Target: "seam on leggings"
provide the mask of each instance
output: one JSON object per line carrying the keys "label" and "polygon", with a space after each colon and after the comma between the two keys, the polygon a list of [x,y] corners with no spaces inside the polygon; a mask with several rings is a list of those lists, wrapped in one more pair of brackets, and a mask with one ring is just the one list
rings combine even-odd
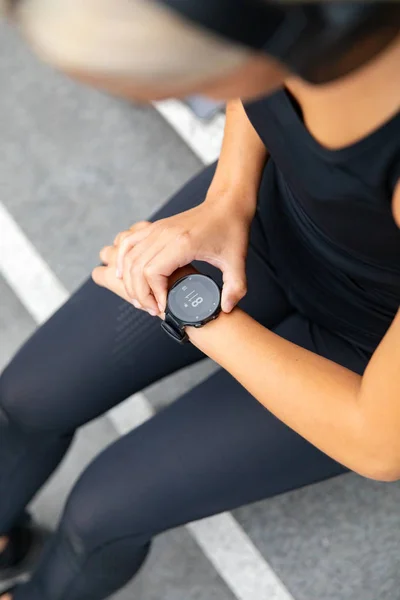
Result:
{"label": "seam on leggings", "polygon": [[[23,449],[18,453],[12,462],[11,460],[11,465],[8,471],[7,481],[7,482],[11,481],[18,469],[20,462],[24,460],[26,456],[27,456],[31,453],[31,449],[30,447]],[[9,424],[17,429],[18,433],[20,433],[20,429],[13,421],[6,409],[1,404],[0,410],[5,416]],[[42,449],[45,451],[45,448]]]}
{"label": "seam on leggings", "polygon": [[[120,542],[127,539],[132,538],[139,537],[139,535],[132,534],[126,535],[115,538],[104,543],[92,550],[84,559],[80,561],[80,566],[77,560],[78,566],[82,572],[85,565],[93,558],[95,554],[100,552],[104,549],[109,546]],[[73,587],[76,583],[77,578],[73,578],[76,580],[70,582],[70,583],[62,596],[60,596],[59,600],[68,600],[68,595],[74,591]],[[157,533],[150,534],[150,540],[144,544],[143,548],[147,548],[151,545],[151,540]],[[70,542],[70,534],[66,534],[68,546],[73,546]],[[72,550],[74,557],[76,557],[76,553]],[[78,573],[79,578],[80,573]]]}
{"label": "seam on leggings", "polygon": [[0,411],[3,411],[9,423],[19,431],[26,434],[31,435],[35,435],[39,436],[48,434],[56,436],[64,437],[68,437],[75,434],[76,428],[72,432],[64,431],[59,431],[52,429],[45,428],[38,430],[32,428],[28,425],[23,425],[23,427],[18,426],[10,415],[7,409],[0,402]]}
{"label": "seam on leggings", "polygon": [[[20,459],[22,459],[29,453],[31,449],[25,448],[20,451],[21,452],[14,457],[14,461],[11,461],[11,466],[9,469],[9,474],[7,480],[13,476],[17,469]],[[4,406],[0,404],[0,411],[3,412],[9,424],[10,424],[18,430],[20,430],[13,422]]]}
{"label": "seam on leggings", "polygon": [[[21,452],[17,457],[14,462],[14,465],[12,465],[12,469],[9,472],[9,474],[7,478],[8,484],[9,486],[10,480],[12,483],[12,479],[17,471],[20,463],[24,458],[30,454],[30,448],[27,448],[26,451]],[[9,532],[5,532],[6,535]],[[6,509],[8,510],[7,506]]]}

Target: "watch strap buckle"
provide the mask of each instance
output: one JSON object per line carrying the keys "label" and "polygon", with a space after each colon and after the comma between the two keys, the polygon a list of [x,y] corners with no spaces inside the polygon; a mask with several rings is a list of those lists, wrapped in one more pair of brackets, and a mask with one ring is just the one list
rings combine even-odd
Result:
{"label": "watch strap buckle", "polygon": [[185,330],[176,323],[171,317],[171,315],[167,314],[165,320],[161,324],[162,329],[173,339],[179,343],[185,343],[189,341],[188,335]]}

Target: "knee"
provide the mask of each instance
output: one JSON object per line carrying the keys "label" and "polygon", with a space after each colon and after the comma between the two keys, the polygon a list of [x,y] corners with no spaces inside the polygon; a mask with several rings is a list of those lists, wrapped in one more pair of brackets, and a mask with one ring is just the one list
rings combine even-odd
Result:
{"label": "knee", "polygon": [[87,556],[93,553],[96,549],[100,548],[114,540],[129,534],[121,525],[121,516],[115,511],[115,504],[106,485],[91,485],[85,481],[85,474],[71,492],[62,517],[60,527],[64,538],[66,538],[74,554],[79,557]]}
{"label": "knee", "polygon": [[1,375],[0,378],[0,408],[3,419],[17,426],[23,426],[25,419],[25,402],[22,397],[21,390],[20,378],[22,374],[18,377],[12,372],[13,370],[10,364]]}
{"label": "knee", "polygon": [[60,527],[63,535],[67,540],[75,555],[81,556],[90,554],[96,547],[102,545],[107,534],[106,530],[108,530],[112,516],[107,514],[106,504],[106,499],[102,497],[100,488],[89,489],[83,484],[81,479],[74,487],[69,497],[61,520]]}
{"label": "knee", "polygon": [[68,558],[69,563],[82,572],[89,585],[92,576],[96,582],[105,577],[105,585],[111,592],[125,585],[142,566],[151,548],[151,537],[143,533],[143,529],[139,529],[139,520],[132,522],[131,514],[123,503],[124,499],[115,495],[106,482],[98,486],[85,473],[73,491],[68,501],[55,539],[59,542],[58,546]]}
{"label": "knee", "polygon": [[19,429],[33,431],[44,431],[43,417],[45,411],[41,410],[40,403],[36,401],[35,394],[35,388],[29,384],[25,378],[26,373],[23,370],[15,369],[12,362],[0,376],[0,412],[3,419]]}
{"label": "knee", "polygon": [[146,494],[141,494],[139,488],[134,496],[123,489],[124,485],[122,481],[116,483],[106,470],[101,470],[102,459],[100,455],[86,470],[75,485],[69,497],[65,507],[60,526],[63,536],[67,539],[75,554],[85,556],[100,548],[117,540],[128,539],[130,544],[134,547],[143,547],[149,544],[153,535],[158,532],[151,526],[155,524],[146,500]]}

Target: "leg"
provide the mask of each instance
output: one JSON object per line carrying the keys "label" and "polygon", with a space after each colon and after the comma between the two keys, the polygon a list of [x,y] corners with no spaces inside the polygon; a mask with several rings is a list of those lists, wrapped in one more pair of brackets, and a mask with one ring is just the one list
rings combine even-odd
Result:
{"label": "leg", "polygon": [[[187,522],[266,498],[343,473],[346,469],[313,446],[277,419],[253,398],[226,372],[220,371],[167,409],[105,450],[92,464],[77,483],[68,501],[60,526],[47,555],[31,582],[17,591],[14,600],[102,600],[127,582],[141,566],[154,535]],[[275,329],[280,335],[361,373],[368,359],[341,339],[295,314],[286,319]]]}
{"label": "leg", "polygon": [[[17,355],[0,378],[0,490],[0,536],[8,532],[28,503],[59,463],[68,448],[76,428],[107,411],[133,393],[172,372],[203,358],[200,352],[190,345],[181,348],[162,333],[158,322],[89,281],[32,337]],[[243,304],[247,311],[268,326],[278,323],[290,310],[287,300],[275,281],[265,256],[265,245],[261,226],[256,217],[253,226],[248,264],[249,293]],[[181,190],[154,218],[161,218],[187,209],[203,200],[214,172],[211,166]],[[203,271],[216,273],[215,269],[202,264]],[[267,311],[263,297],[268,297]],[[264,294],[257,293],[262,287]]]}
{"label": "leg", "polygon": [[[90,279],[23,347],[1,376],[0,381],[0,516],[0,536],[9,531],[27,504],[57,466],[68,448],[76,428],[107,411],[130,395],[169,373],[203,358],[200,352],[190,346],[183,348],[172,342],[160,330],[159,323],[107,291],[100,289]],[[160,217],[187,209],[205,196],[213,172],[209,169],[178,193],[160,212]]]}

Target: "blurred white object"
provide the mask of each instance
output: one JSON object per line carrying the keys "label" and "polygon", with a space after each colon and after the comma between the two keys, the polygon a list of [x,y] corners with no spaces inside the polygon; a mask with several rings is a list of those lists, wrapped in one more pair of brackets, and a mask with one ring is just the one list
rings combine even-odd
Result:
{"label": "blurred white object", "polygon": [[43,58],[64,69],[106,74],[129,75],[143,82],[198,82],[211,76],[216,77],[243,64],[249,55],[249,50],[219,38],[215,35],[190,23],[165,6],[151,0],[19,0],[12,13],[25,35]]}

